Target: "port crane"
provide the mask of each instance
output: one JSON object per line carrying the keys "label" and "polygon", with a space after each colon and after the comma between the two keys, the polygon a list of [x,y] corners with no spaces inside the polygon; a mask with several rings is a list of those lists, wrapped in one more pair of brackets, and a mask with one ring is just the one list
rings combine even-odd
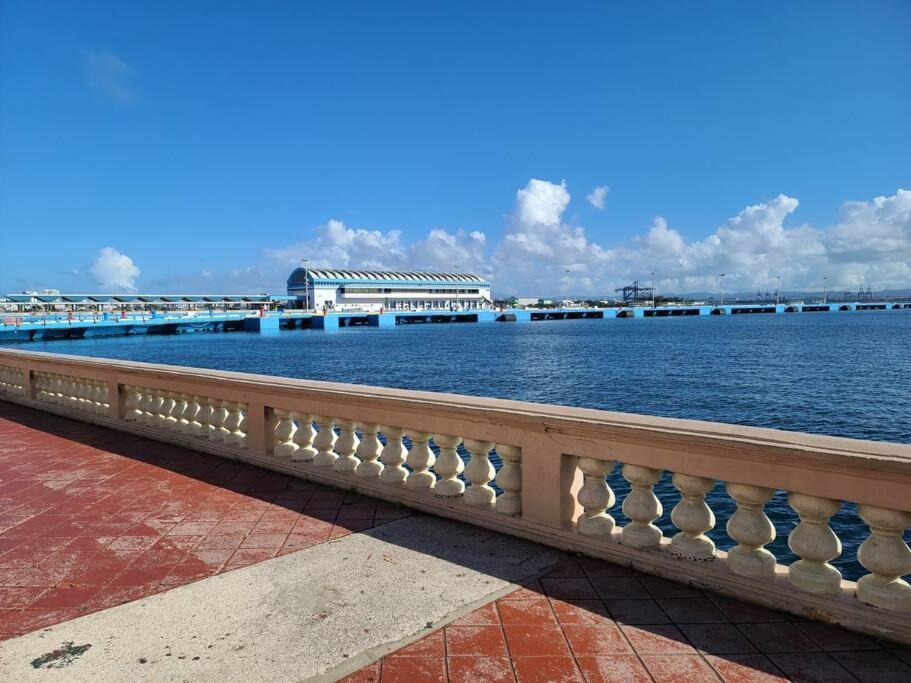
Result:
{"label": "port crane", "polygon": [[623,301],[626,302],[651,299],[654,291],[653,287],[645,285],[640,285],[638,280],[629,285],[615,289],[615,292],[621,293]]}

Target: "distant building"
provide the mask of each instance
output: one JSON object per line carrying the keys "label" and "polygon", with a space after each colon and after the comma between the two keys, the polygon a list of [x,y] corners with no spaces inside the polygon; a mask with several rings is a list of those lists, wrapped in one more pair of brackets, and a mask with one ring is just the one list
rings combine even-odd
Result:
{"label": "distant building", "polygon": [[28,291],[0,296],[0,310],[8,312],[27,313],[96,312],[155,310],[183,311],[204,310],[256,309],[276,303],[283,303],[287,297],[271,297],[266,294],[145,294],[141,293],[89,294],[61,293],[53,288],[40,291]]}
{"label": "distant building", "polygon": [[287,293],[299,298],[304,308],[312,309],[355,310],[375,311],[379,310],[484,309],[492,308],[490,283],[479,276],[467,273],[452,273],[365,271],[296,268],[287,279]]}

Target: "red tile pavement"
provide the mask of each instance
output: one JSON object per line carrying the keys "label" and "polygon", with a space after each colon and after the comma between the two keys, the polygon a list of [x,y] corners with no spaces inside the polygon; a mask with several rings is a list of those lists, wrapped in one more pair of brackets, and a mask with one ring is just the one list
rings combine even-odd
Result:
{"label": "red tile pavement", "polygon": [[792,680],[803,681],[911,681],[911,651],[858,634],[708,594],[695,589],[596,560],[569,558],[549,575],[464,616],[343,679],[350,682],[433,681],[589,681],[720,681],[751,683]]}
{"label": "red tile pavement", "polygon": [[0,402],[0,639],[8,638],[217,574],[298,550],[408,515],[408,510],[260,469]]}

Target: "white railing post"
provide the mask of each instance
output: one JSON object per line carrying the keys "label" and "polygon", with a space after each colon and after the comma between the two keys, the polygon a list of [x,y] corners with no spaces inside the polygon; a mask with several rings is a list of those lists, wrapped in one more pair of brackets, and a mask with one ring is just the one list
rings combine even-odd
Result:
{"label": "white railing post", "polygon": [[672,538],[670,546],[671,553],[685,559],[700,560],[712,559],[716,552],[714,542],[703,534],[715,527],[715,516],[705,501],[705,496],[713,487],[715,483],[712,479],[682,474],[675,472],[672,476],[672,483],[681,494],[681,499],[672,511],[671,520],[681,531]]}
{"label": "white railing post", "polygon": [[496,496],[494,489],[488,483],[495,478],[496,472],[489,458],[489,453],[494,447],[493,442],[470,439],[464,439],[463,443],[470,456],[469,461],[464,471],[470,485],[464,493],[465,502],[470,505],[481,507],[492,505]]}
{"label": "white railing post", "polygon": [[900,577],[911,574],[911,550],[903,539],[904,532],[911,524],[911,513],[864,505],[859,505],[859,514],[870,528],[870,536],[863,542],[858,550],[858,561],[871,572],[857,581],[857,598],[863,602],[885,609],[906,612],[911,611],[911,586]]}
{"label": "white railing post", "polygon": [[386,444],[381,453],[380,458],[385,467],[382,471],[380,477],[382,483],[393,485],[402,485],[408,476],[408,472],[403,466],[408,452],[403,443],[404,430],[396,427],[384,426],[382,430],[386,437]]}
{"label": "white railing post", "polygon": [[764,511],[764,506],[772,497],[774,493],[771,489],[744,484],[728,482],[725,489],[737,505],[737,509],[729,520],[726,527],[729,536],[739,544],[728,551],[727,564],[732,571],[743,576],[760,577],[772,577],[775,572],[776,560],[773,554],[763,547],[775,539],[776,535],[774,527]]}
{"label": "white railing post", "polygon": [[623,512],[631,521],[622,530],[621,543],[636,548],[657,548],[660,544],[663,532],[652,523],[662,515],[664,509],[653,490],[661,475],[661,470],[626,463],[622,469],[622,476],[631,484],[631,490],[624,500],[622,507]]}
{"label": "white railing post", "polygon": [[577,500],[584,510],[576,523],[577,529],[580,534],[591,536],[610,536],[615,526],[615,521],[613,517],[606,513],[606,509],[613,506],[616,500],[615,495],[606,480],[606,475],[614,468],[614,462],[587,458],[578,458],[578,465],[583,474],[583,483],[577,494]]}
{"label": "white railing post", "polygon": [[840,589],[841,573],[828,562],[841,554],[841,542],[830,527],[828,521],[840,509],[840,501],[797,493],[790,493],[788,499],[790,506],[799,514],[800,522],[791,532],[788,539],[789,548],[800,558],[789,567],[788,578],[797,587],[812,593],[835,593]]}
{"label": "white railing post", "polygon": [[462,496],[465,490],[465,485],[457,476],[464,471],[464,464],[457,451],[458,446],[462,441],[461,437],[449,435],[437,434],[434,439],[440,449],[440,454],[435,464],[435,471],[440,478],[434,488],[434,495],[441,497],[451,497]]}
{"label": "white railing post", "polygon": [[522,511],[522,450],[517,447],[498,443],[496,449],[502,460],[501,468],[495,478],[495,483],[503,492],[496,498],[495,505],[496,511],[502,514],[513,516],[519,516]]}

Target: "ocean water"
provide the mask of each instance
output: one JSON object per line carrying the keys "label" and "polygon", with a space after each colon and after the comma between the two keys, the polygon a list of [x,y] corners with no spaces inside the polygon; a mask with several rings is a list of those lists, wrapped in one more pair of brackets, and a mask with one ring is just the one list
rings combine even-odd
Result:
{"label": "ocean water", "polygon": [[[356,327],[329,333],[317,330],[287,330],[271,336],[240,332],[54,341],[26,344],[24,349],[393,387],[438,391],[758,426],[911,444],[911,311],[872,311],[847,313],[552,321],[517,323],[407,325],[389,329]],[[856,562],[856,549],[867,531],[851,504],[845,504],[832,523],[845,548],[835,564],[851,579],[865,572]],[[787,535],[798,520],[780,491],[767,508],[779,535],[770,547],[785,564],[794,559],[787,547]],[[707,499],[719,521],[711,535],[720,548],[731,547],[723,526],[735,508],[719,483]],[[667,473],[656,489],[665,508],[658,525],[673,534],[669,513],[679,497]],[[608,478],[620,501],[629,489],[617,470]],[[611,512],[621,523],[625,521],[618,504]]]}

